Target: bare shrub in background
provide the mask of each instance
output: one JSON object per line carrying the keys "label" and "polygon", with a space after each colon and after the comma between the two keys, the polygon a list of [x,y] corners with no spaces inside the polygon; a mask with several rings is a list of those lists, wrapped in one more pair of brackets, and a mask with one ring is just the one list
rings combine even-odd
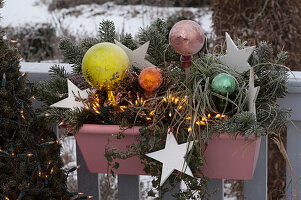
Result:
{"label": "bare shrub in background", "polygon": [[248,45],[254,45],[261,41],[268,41],[272,46],[275,53],[280,52],[282,50],[288,51],[290,55],[285,66],[289,66],[293,70],[301,70],[301,44],[301,0],[265,0],[249,1],[233,0],[229,1],[219,0],[213,0],[211,1],[213,12],[212,18],[214,31],[217,37],[216,40],[219,43],[224,40],[225,32],[228,32],[232,38],[238,38],[244,41],[248,41]]}
{"label": "bare shrub in background", "polygon": [[101,199],[112,200],[118,200],[118,189],[117,178],[115,175],[115,177],[110,174],[108,175],[104,174],[100,174],[100,187]]}
{"label": "bare shrub in background", "polygon": [[49,4],[49,10],[53,10],[57,9],[68,8],[84,4],[93,4],[91,3],[99,4],[103,4],[107,2],[115,2],[116,4],[123,5],[140,5],[138,4],[157,6],[166,6],[170,7],[174,6],[185,7],[195,7],[200,6],[209,5],[210,0],[163,0],[165,1],[159,0],[52,0],[52,3]]}
{"label": "bare shrub in background", "polygon": [[[30,62],[38,62],[50,60],[52,61],[63,62],[65,61],[64,57],[60,51],[59,48],[60,39],[64,37],[70,38],[73,41],[77,41],[81,39],[84,35],[77,35],[75,36],[70,33],[68,27],[63,27],[60,19],[55,19],[55,25],[48,23],[38,23],[33,25],[25,24],[24,26],[16,27],[8,27],[4,28],[4,30],[8,39],[13,40],[21,55],[25,61]],[[55,17],[55,15],[52,16]]]}
{"label": "bare shrub in background", "polygon": [[50,24],[44,23],[40,24],[31,25],[27,24],[22,27],[13,28],[11,27],[4,28],[8,39],[15,40],[16,46],[22,56],[26,61],[39,62],[43,60],[56,59],[60,56],[58,49],[59,39],[56,34],[56,29]]}

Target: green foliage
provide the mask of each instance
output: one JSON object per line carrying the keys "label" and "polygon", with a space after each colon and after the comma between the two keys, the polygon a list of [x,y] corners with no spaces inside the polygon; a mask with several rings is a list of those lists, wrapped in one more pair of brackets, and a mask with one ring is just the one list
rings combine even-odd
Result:
{"label": "green foliage", "polygon": [[[47,128],[46,123],[34,115],[30,100],[32,93],[26,86],[26,75],[21,74],[19,63],[19,56],[16,49],[12,45],[0,35],[0,74],[1,78],[0,97],[0,187],[0,194],[2,198],[6,197],[10,199],[29,200],[70,199],[70,195],[66,188],[66,172],[62,170],[63,164],[60,155],[60,145],[55,142],[57,139],[55,134]],[[53,70],[54,73],[62,74],[62,70]]]}
{"label": "green foliage", "polygon": [[229,133],[233,133],[234,136],[241,135],[248,137],[253,134],[257,136],[263,136],[266,134],[266,130],[256,122],[255,114],[247,112],[242,112],[234,115],[232,118],[217,122],[212,128],[212,134],[220,133],[225,133],[225,132]]}
{"label": "green foliage", "polygon": [[168,38],[169,32],[167,28],[167,23],[160,19],[155,20],[150,26],[144,29],[141,29],[138,35],[140,45],[148,41],[150,41],[149,50],[148,48],[148,53],[150,56],[149,60],[155,65],[157,66],[164,63],[166,60],[166,62],[171,61],[179,61],[180,57],[179,55],[175,53],[175,52],[169,44]]}
{"label": "green foliage", "polygon": [[57,65],[53,65],[55,66],[50,67],[49,72],[50,76],[56,77],[67,78],[68,74],[66,71],[64,67]]}
{"label": "green foliage", "polygon": [[83,52],[85,52],[90,48],[96,44],[102,42],[98,40],[100,39],[92,38],[86,38],[82,40],[80,44],[80,50],[81,48]]}
{"label": "green foliage", "polygon": [[114,40],[116,35],[115,30],[115,26],[113,22],[108,20],[103,20],[99,25],[99,29],[98,31],[100,40],[103,42],[109,42],[114,43]]}
{"label": "green foliage", "polygon": [[49,73],[50,72],[51,77],[53,78],[48,81],[40,82],[35,83],[35,95],[39,101],[40,101],[44,102],[48,106],[58,101],[62,98],[65,98],[68,92],[67,81],[67,79],[66,79],[68,75],[64,67],[57,65],[50,67]]}
{"label": "green foliage", "polygon": [[62,39],[60,43],[60,48],[64,56],[69,62],[72,66],[73,72],[77,74],[81,73],[81,69],[82,59],[84,55],[85,52],[77,45],[74,43],[69,39],[65,38],[66,39]]}
{"label": "green foliage", "polygon": [[133,50],[137,48],[138,48],[138,47],[131,34],[126,33],[125,35],[120,38],[120,42],[124,45],[128,47],[129,49]]}

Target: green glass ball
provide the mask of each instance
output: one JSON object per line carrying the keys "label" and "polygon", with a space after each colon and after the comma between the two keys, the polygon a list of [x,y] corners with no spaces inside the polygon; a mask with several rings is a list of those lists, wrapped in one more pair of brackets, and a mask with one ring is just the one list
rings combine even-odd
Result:
{"label": "green glass ball", "polygon": [[213,80],[211,86],[214,92],[224,95],[228,93],[230,94],[234,92],[236,87],[236,85],[234,77],[230,75],[225,73],[220,73],[222,74],[218,74]]}

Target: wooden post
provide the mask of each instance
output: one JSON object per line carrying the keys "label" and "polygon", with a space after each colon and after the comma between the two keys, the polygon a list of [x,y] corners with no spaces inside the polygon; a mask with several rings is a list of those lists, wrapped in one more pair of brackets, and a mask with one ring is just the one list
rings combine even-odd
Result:
{"label": "wooden post", "polygon": [[92,198],[95,200],[100,200],[100,188],[98,174],[96,173],[90,173],[87,167],[79,148],[77,144],[76,145],[76,150],[77,160],[77,164],[81,166],[79,167],[81,168],[77,169],[78,188],[78,192],[82,192],[86,196],[90,195],[94,197]]}
{"label": "wooden post", "polygon": [[290,161],[290,165],[291,166],[287,165],[286,170],[286,182],[287,186],[286,195],[286,199],[292,200],[296,200],[301,198],[301,193],[300,195],[301,188],[301,184],[300,180],[301,174],[301,143],[301,102],[300,104],[301,96],[301,72],[294,72],[294,76],[290,76],[287,84],[288,88],[288,93],[285,98],[279,99],[278,103],[282,106],[291,109],[291,122],[289,122],[287,130],[287,147],[286,151]]}
{"label": "wooden post", "polygon": [[121,200],[139,200],[140,198],[140,189],[139,176],[137,175],[118,175],[118,199]]}
{"label": "wooden post", "polygon": [[[287,153],[289,157],[291,166],[292,168],[292,174],[289,166],[287,166],[286,171],[286,181],[287,187],[286,196],[288,200],[296,200],[301,199],[301,193],[300,195],[301,185],[300,179],[301,175],[301,131],[300,133],[301,127],[301,121],[291,121],[295,124],[290,123],[287,130]],[[301,112],[301,109],[298,111]]]}
{"label": "wooden post", "polygon": [[268,153],[267,144],[267,137],[265,136],[266,137],[262,137],[261,142],[260,151],[258,159],[256,168],[252,180],[244,181],[244,199],[247,200],[256,200],[254,199],[263,200],[267,200],[267,151]]}
{"label": "wooden post", "polygon": [[207,186],[208,186],[208,189],[209,193],[213,193],[212,194],[210,197],[210,199],[215,200],[223,200],[224,198],[224,180],[222,179],[210,179]]}

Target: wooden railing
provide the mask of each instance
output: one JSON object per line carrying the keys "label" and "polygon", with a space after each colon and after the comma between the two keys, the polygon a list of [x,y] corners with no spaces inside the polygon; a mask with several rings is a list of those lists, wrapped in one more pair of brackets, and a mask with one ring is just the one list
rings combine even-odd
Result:
{"label": "wooden railing", "polygon": [[[301,130],[301,104],[301,72],[294,72],[294,75],[291,75],[287,83],[288,89],[288,93],[285,98],[279,99],[278,103],[282,106],[291,108],[292,112],[291,121],[288,125],[287,134],[287,153],[290,160],[292,170],[293,178],[288,167],[287,166],[286,179],[287,186],[293,185],[292,190],[288,188],[286,195],[286,199],[292,199],[294,200],[301,199],[301,193],[299,196],[298,191],[301,191],[301,182],[297,180],[301,177]],[[267,138],[263,137],[261,142],[260,153],[253,179],[248,181],[244,181],[244,196],[246,200],[267,200]],[[78,190],[86,194],[92,195],[93,199],[100,200],[100,194],[99,175],[90,173],[89,172],[77,145],[76,151],[77,157],[77,163],[81,166],[78,170]],[[118,200],[140,200],[140,191],[139,176],[133,175],[118,175]],[[34,82],[49,79],[48,70],[52,63],[21,63],[21,71],[28,72],[29,81]],[[208,187],[210,191],[217,191],[212,197],[213,200],[224,200],[224,181],[219,179],[212,179],[209,183]],[[170,195],[180,189],[180,185],[165,196],[164,200],[175,199]],[[67,71],[71,71],[70,65],[66,64],[61,64],[66,67]]]}

